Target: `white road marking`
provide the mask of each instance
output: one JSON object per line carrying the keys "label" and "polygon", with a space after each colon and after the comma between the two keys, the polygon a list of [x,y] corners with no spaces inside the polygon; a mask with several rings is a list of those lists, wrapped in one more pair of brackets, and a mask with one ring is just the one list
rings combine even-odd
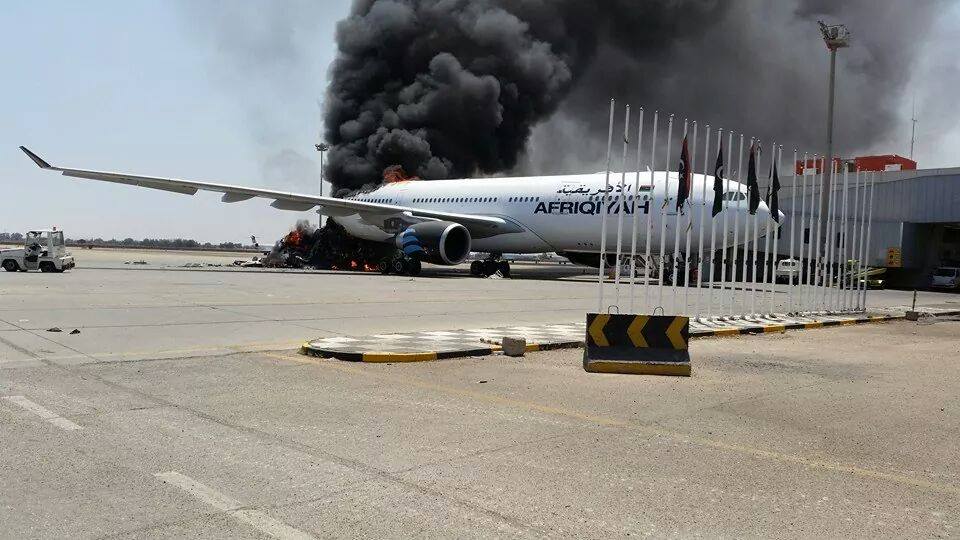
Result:
{"label": "white road marking", "polygon": [[154,473],[157,478],[166,483],[177,487],[185,491],[201,501],[223,512],[269,536],[283,540],[307,540],[315,537],[292,527],[260,511],[251,509],[244,509],[239,501],[176,471]]}
{"label": "white road marking", "polygon": [[82,427],[64,418],[23,396],[18,395],[16,396],[4,396],[3,399],[15,404],[35,414],[44,420],[66,431],[78,430]]}
{"label": "white road marking", "polygon": [[342,336],[341,337],[337,337],[323,338],[324,341],[328,343],[350,343],[354,342],[359,341],[358,339]]}

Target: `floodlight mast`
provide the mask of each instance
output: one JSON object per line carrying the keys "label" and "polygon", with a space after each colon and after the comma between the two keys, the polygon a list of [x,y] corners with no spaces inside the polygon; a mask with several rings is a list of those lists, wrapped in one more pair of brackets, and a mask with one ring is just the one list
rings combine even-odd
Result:
{"label": "floodlight mast", "polygon": [[[322,198],[323,194],[324,165],[324,153],[329,150],[329,145],[324,142],[319,143],[314,145],[315,149],[320,153],[320,169],[319,190],[319,194]],[[318,212],[318,217],[319,227],[323,228],[323,215]]]}
{"label": "floodlight mast", "polygon": [[[831,169],[830,173],[834,173],[833,146],[833,136],[835,93],[835,78],[836,56],[837,50],[849,46],[850,33],[846,26],[841,24],[835,25],[827,25],[822,21],[818,21],[819,28],[827,48],[830,52],[830,63],[827,128],[827,150],[825,158],[824,167],[829,163]],[[831,190],[831,174],[824,174],[824,186],[821,192],[820,203],[820,216],[825,215],[828,209],[829,194]]]}

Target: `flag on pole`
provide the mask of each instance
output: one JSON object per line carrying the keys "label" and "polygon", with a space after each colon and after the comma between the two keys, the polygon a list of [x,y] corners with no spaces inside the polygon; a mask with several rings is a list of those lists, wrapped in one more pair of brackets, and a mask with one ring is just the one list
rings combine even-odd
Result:
{"label": "flag on pole", "polygon": [[718,152],[718,153],[715,165],[713,190],[714,192],[714,198],[712,208],[712,217],[716,216],[722,211],[724,191],[723,179],[724,173],[724,160],[722,142]]}
{"label": "flag on pole", "polygon": [[767,199],[767,203],[771,213],[771,217],[775,222],[779,223],[779,198],[778,193],[781,187],[779,181],[777,165],[776,161],[774,161],[772,172],[772,180]]}
{"label": "flag on pole", "polygon": [[755,145],[751,145],[748,162],[747,183],[748,196],[749,200],[748,210],[750,215],[756,215],[760,202],[759,187],[756,168],[756,152]]}
{"label": "flag on pole", "polygon": [[678,184],[676,208],[678,212],[682,212],[682,208],[689,196],[691,188],[690,178],[691,174],[687,141],[687,137],[685,136],[682,143],[682,147],[678,171],[678,176],[679,180]]}

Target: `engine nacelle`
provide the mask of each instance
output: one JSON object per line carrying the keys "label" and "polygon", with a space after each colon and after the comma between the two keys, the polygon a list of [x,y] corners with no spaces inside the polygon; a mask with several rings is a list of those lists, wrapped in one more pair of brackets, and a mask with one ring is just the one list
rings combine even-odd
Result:
{"label": "engine nacelle", "polygon": [[471,247],[471,236],[469,231],[461,224],[445,221],[433,221],[419,223],[412,225],[397,235],[395,242],[397,247],[403,251],[405,255],[419,258],[420,260],[441,265],[455,265],[461,263],[469,255]]}

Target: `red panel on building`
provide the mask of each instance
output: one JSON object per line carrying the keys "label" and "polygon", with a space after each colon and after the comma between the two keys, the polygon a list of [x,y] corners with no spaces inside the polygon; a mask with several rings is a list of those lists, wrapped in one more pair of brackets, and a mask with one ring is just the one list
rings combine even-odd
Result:
{"label": "red panel on building", "polygon": [[862,171],[876,171],[917,170],[917,165],[916,161],[897,155],[877,155],[873,156],[862,156],[854,159],[855,166]]}
{"label": "red panel on building", "polygon": [[[917,170],[917,163],[910,159],[897,155],[875,155],[873,156],[861,156],[847,162],[849,172],[855,172],[858,168],[862,171],[880,171]],[[817,174],[824,171],[824,159],[820,158],[816,160],[808,159],[805,164],[802,159],[796,162],[796,171],[798,175],[804,174],[804,170],[811,174],[811,169],[815,169]],[[834,158],[835,168],[842,171],[842,159]]]}

